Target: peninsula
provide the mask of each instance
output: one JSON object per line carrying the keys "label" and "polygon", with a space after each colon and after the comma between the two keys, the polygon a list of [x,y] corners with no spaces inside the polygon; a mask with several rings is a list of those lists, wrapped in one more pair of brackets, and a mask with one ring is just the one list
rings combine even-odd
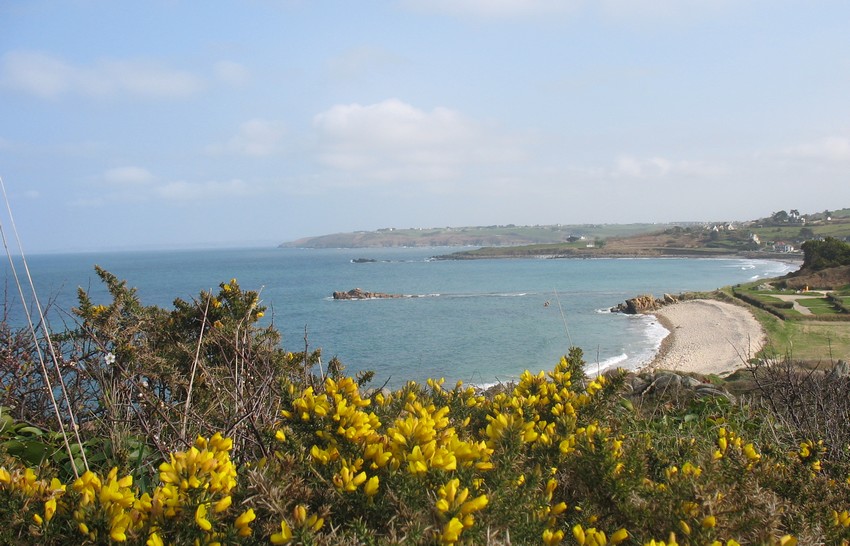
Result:
{"label": "peninsula", "polygon": [[756,258],[801,260],[800,245],[806,240],[828,237],[850,240],[850,207],[839,210],[802,214],[795,210],[777,212],[768,217],[745,221],[687,222],[656,224],[562,224],[543,226],[494,225],[490,226],[397,229],[393,228],[309,237],[281,244],[280,247],[299,248],[455,247],[472,247],[438,256],[439,259],[472,259],[540,257],[553,258],[644,257],[708,257],[741,256]]}

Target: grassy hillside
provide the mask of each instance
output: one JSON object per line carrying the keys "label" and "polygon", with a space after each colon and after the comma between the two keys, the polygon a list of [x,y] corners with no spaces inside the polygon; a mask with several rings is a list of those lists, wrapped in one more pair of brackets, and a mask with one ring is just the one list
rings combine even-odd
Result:
{"label": "grassy hillside", "polygon": [[467,227],[417,228],[398,229],[394,228],[310,237],[284,243],[280,247],[319,248],[419,247],[431,246],[471,246],[484,248],[455,254],[454,258],[519,257],[527,256],[586,257],[609,255],[650,256],[680,255],[713,256],[752,252],[769,253],[784,244],[797,248],[806,240],[821,237],[850,238],[850,209],[842,209],[825,214],[791,215],[782,210],[770,217],[751,221],[730,223],[687,222],[672,224],[598,224],[531,226],[502,225]]}
{"label": "grassy hillside", "polygon": [[850,208],[835,212],[829,221],[813,215],[814,220],[804,221],[806,217],[801,216],[793,222],[774,222],[771,218],[742,223],[696,224],[666,227],[658,230],[620,235],[600,236],[591,240],[568,243],[525,245],[509,248],[498,248],[492,247],[454,253],[445,258],[462,259],[538,256],[565,257],[625,256],[691,256],[704,257],[730,255],[748,255],[766,257],[790,257],[799,256],[799,247],[807,240],[826,237],[850,240]]}
{"label": "grassy hillside", "polygon": [[529,244],[548,244],[568,242],[572,238],[577,239],[576,243],[585,245],[595,239],[633,235],[651,232],[670,227],[666,224],[608,224],[606,225],[494,226],[394,229],[390,228],[366,232],[342,233],[305,238],[282,244],[281,247],[316,248],[345,248],[439,246],[511,246]]}

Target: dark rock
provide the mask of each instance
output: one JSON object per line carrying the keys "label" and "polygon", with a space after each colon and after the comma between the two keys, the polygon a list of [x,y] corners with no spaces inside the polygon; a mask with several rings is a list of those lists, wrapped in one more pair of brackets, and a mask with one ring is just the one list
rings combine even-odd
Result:
{"label": "dark rock", "polygon": [[695,393],[697,397],[702,398],[706,398],[710,397],[717,398],[725,398],[731,401],[734,401],[734,398],[731,394],[712,385],[704,385],[695,389]]}
{"label": "dark rock", "polygon": [[651,381],[636,375],[628,377],[627,384],[630,384],[633,393],[638,395],[643,393],[650,385]]}
{"label": "dark rock", "polygon": [[690,388],[698,388],[705,384],[697,379],[689,376],[682,376],[681,379],[683,386]]}
{"label": "dark rock", "polygon": [[682,385],[682,377],[676,374],[670,373],[660,373],[650,386],[650,389],[656,390],[660,390],[679,387],[678,386]]}
{"label": "dark rock", "polygon": [[375,299],[382,299],[401,298],[405,296],[398,294],[390,294],[364,291],[359,288],[355,288],[346,292],[333,292],[333,299],[338,300],[352,300]]}

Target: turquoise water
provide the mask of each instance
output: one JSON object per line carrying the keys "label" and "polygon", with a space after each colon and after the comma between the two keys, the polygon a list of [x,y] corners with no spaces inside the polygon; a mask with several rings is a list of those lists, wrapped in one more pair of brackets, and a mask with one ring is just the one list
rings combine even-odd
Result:
{"label": "turquoise water", "polygon": [[[690,290],[708,290],[753,279],[781,275],[797,267],[779,262],[737,259],[540,259],[445,261],[428,259],[455,249],[328,249],[317,250],[265,248],[257,249],[116,253],[32,256],[28,261],[41,301],[53,300],[52,324],[70,320],[66,312],[74,305],[78,285],[90,290],[95,303],[109,303],[92,267],[97,263],[137,288],[143,303],[169,307],[174,297],[190,298],[235,276],[244,289],[260,290],[263,303],[269,307],[268,316],[283,334],[284,347],[302,351],[305,326],[311,348],[322,348],[324,362],[337,355],[350,372],[367,369],[376,371],[376,384],[399,385],[405,381],[441,377],[484,385],[517,377],[525,369],[550,369],[572,344],[582,348],[592,371],[615,365],[634,368],[649,361],[667,332],[650,317],[607,313],[607,309],[633,295],[675,293]],[[405,294],[409,298],[334,302],[331,293],[358,287],[368,291]],[[21,321],[20,300],[13,291],[7,264],[7,297],[11,322]],[[351,263],[356,258],[376,259],[375,263]]]}

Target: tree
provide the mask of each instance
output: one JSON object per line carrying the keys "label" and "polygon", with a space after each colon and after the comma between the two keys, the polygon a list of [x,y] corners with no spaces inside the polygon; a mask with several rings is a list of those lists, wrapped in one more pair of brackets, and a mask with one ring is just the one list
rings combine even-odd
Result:
{"label": "tree", "polygon": [[845,265],[850,265],[850,245],[832,237],[828,237],[821,241],[812,240],[804,242],[801,246],[804,256],[803,268],[815,271]]}
{"label": "tree", "polygon": [[790,218],[788,213],[783,210],[779,210],[781,211],[775,212],[771,217],[771,222],[776,223],[784,224],[788,223]]}

